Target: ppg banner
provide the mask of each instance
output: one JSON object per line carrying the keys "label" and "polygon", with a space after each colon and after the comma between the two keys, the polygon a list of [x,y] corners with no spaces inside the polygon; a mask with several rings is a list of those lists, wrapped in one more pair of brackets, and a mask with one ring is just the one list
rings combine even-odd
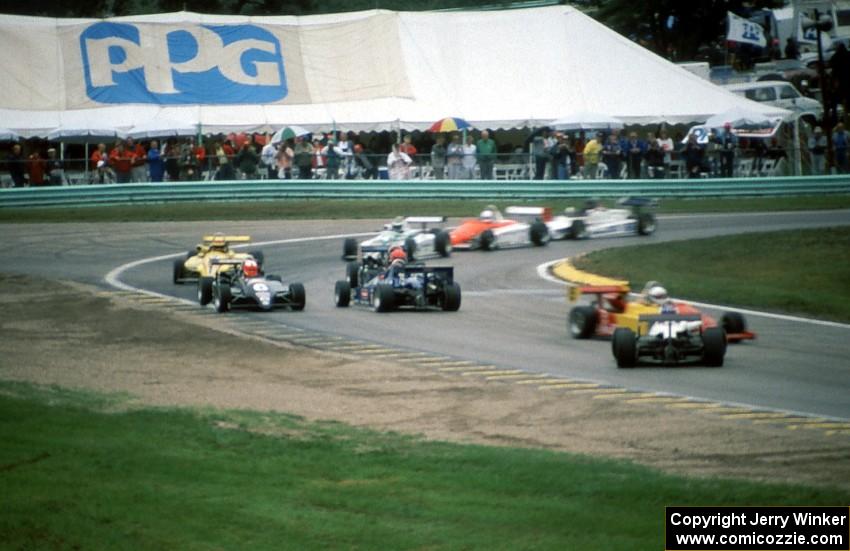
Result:
{"label": "ppg banner", "polygon": [[743,18],[731,12],[727,12],[727,23],[728,27],[727,34],[727,40],[735,42],[751,44],[756,46],[765,47],[767,43],[763,28],[759,25]]}
{"label": "ppg banner", "polygon": [[0,51],[23,53],[0,57],[0,72],[5,75],[3,107],[13,109],[60,110],[122,105],[287,105],[358,101],[381,98],[411,96],[399,38],[397,14],[379,13],[371,16],[328,24],[301,25],[296,18],[236,18],[179,13],[108,20],[68,20],[14,17],[0,19]]}
{"label": "ppg banner", "polygon": [[100,103],[215,104],[267,103],[283,100],[287,94],[286,74],[280,42],[273,34],[260,27],[252,25],[198,25],[182,27],[122,24],[104,22],[89,26],[79,36],[87,98]]}

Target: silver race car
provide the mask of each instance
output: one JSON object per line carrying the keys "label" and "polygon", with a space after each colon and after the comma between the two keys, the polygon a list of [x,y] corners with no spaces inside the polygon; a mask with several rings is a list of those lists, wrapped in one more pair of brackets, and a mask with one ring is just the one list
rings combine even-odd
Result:
{"label": "silver race car", "polygon": [[452,246],[448,232],[440,227],[429,229],[429,225],[445,223],[447,217],[411,217],[403,218],[399,217],[384,225],[384,230],[373,237],[359,243],[354,238],[349,238],[344,241],[342,258],[349,261],[358,259],[358,252],[363,256],[385,256],[392,247],[401,246],[405,251],[409,260],[420,259],[434,256],[447,257],[451,254]]}
{"label": "silver race car", "polygon": [[657,206],[657,200],[638,197],[631,197],[618,200],[618,205],[625,208],[606,208],[594,200],[589,200],[582,209],[567,208],[563,215],[544,217],[552,240],[631,235],[650,235],[655,231],[657,223],[654,214],[648,210]]}

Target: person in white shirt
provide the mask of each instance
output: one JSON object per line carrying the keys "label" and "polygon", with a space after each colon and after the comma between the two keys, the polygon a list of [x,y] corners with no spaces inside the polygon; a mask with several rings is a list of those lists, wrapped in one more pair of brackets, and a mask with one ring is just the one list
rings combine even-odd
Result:
{"label": "person in white shirt", "polygon": [[665,130],[661,130],[657,139],[657,143],[664,154],[664,158],[665,174],[669,174],[669,166],[672,161],[672,154],[674,150],[674,143]]}
{"label": "person in white shirt", "polygon": [[277,146],[270,141],[261,149],[260,159],[264,169],[267,173],[267,178],[273,178],[277,177],[278,169],[276,160],[277,152]]}
{"label": "person in white shirt", "polygon": [[410,178],[410,166],[413,162],[409,155],[399,150],[398,144],[393,144],[391,153],[388,155],[387,162],[390,180],[405,180]]}
{"label": "person in white shirt", "polygon": [[477,162],[477,158],[476,153],[477,149],[472,135],[467,137],[467,142],[463,147],[463,158],[462,163],[463,169],[460,178],[463,179],[474,179],[474,172]]}

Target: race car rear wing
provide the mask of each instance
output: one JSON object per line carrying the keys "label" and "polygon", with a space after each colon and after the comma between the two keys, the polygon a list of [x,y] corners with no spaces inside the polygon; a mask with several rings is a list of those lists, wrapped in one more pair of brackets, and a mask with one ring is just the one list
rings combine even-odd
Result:
{"label": "race car rear wing", "polygon": [[689,321],[701,321],[703,317],[699,314],[678,314],[673,313],[669,314],[647,314],[639,315],[638,320],[641,323],[653,323],[660,322],[664,323],[668,322]]}
{"label": "race car rear wing", "polygon": [[226,265],[241,266],[247,260],[242,258],[238,259],[232,259],[212,258],[210,261],[210,265]]}
{"label": "race car rear wing", "polygon": [[405,223],[409,225],[414,224],[422,224],[423,229],[429,224],[438,224],[445,223],[448,217],[442,216],[419,216],[417,217],[406,217],[404,220]]}
{"label": "race car rear wing", "polygon": [[511,218],[520,221],[532,221],[539,219],[545,222],[552,220],[552,209],[548,207],[536,207],[514,206],[510,206],[505,209],[505,214]]}
{"label": "race car rear wing", "polygon": [[221,245],[233,243],[246,243],[251,241],[251,237],[246,235],[234,235],[236,236],[218,235],[207,235],[203,236],[202,241],[207,245]]}
{"label": "race car rear wing", "polygon": [[422,273],[425,277],[425,283],[426,283],[432,280],[442,280],[448,283],[453,283],[453,267],[428,267],[423,265],[417,266],[411,266],[409,265],[399,271],[399,276],[407,277]]}
{"label": "race car rear wing", "polygon": [[581,295],[592,294],[600,295],[609,293],[626,294],[630,292],[630,287],[627,285],[587,285],[585,286],[570,286],[568,292],[568,297],[571,302],[575,302]]}

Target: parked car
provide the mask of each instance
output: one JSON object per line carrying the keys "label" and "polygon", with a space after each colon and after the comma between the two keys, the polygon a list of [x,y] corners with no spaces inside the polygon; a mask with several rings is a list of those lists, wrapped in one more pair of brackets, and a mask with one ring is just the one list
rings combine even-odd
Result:
{"label": "parked car", "polygon": [[816,100],[803,96],[790,82],[782,81],[761,81],[728,85],[724,87],[736,94],[751,100],[772,105],[793,111],[805,118],[811,118],[811,124],[823,118],[824,110],[823,105]]}

